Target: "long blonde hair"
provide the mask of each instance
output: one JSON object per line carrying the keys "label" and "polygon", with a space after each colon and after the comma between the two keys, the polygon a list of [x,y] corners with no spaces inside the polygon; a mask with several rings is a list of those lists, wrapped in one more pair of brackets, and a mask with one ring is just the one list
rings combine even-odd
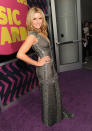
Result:
{"label": "long blonde hair", "polygon": [[[43,12],[40,8],[36,7],[31,7],[33,8],[30,8],[27,14],[26,20],[27,30],[28,32],[33,31],[40,33],[42,33],[47,36],[48,35],[47,31],[48,25],[46,21],[45,16]],[[40,13],[42,17],[42,21],[43,19],[42,24],[42,25],[40,29],[41,30],[35,29],[32,25],[32,16],[36,13]]]}

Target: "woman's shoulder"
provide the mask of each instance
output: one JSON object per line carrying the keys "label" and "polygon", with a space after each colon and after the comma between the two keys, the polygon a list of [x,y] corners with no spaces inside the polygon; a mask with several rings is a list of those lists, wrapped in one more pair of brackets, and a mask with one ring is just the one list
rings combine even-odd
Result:
{"label": "woman's shoulder", "polygon": [[27,35],[32,35],[38,39],[40,39],[40,37],[38,33],[38,32],[31,31],[27,33],[29,34]]}
{"label": "woman's shoulder", "polygon": [[27,33],[29,34],[27,35],[34,35],[36,38],[38,34],[36,33],[38,32],[31,31]]}
{"label": "woman's shoulder", "polygon": [[33,40],[39,41],[40,38],[38,33],[33,31],[29,31],[31,32],[28,32],[28,36],[29,38],[33,38]]}

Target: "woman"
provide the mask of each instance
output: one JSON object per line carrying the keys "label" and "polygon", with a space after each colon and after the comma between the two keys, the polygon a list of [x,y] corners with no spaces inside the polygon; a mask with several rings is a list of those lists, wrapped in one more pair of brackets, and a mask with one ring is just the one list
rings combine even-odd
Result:
{"label": "woman", "polygon": [[88,53],[89,57],[92,56],[92,23],[90,23],[89,26],[89,33],[88,46]]}
{"label": "woman", "polygon": [[[26,62],[35,66],[36,66],[36,71],[38,78],[41,92],[42,98],[42,119],[44,124],[48,126],[50,126],[57,122],[64,118],[62,117],[72,118],[72,114],[68,113],[62,107],[61,102],[61,98],[60,91],[58,83],[58,77],[54,67],[53,60],[51,56],[50,46],[50,42],[47,36],[47,23],[45,19],[45,16],[43,12],[40,8],[35,7],[31,8],[30,8],[28,12],[26,22],[28,33],[29,34],[25,41],[19,50],[16,57]],[[27,57],[26,52],[32,47],[37,54],[38,56],[38,61],[35,61],[28,56]]]}
{"label": "woman", "polygon": [[87,53],[88,51],[89,43],[88,45],[89,41],[88,43],[89,35],[89,24],[86,20],[86,22],[84,22],[82,32],[82,40],[83,54],[83,64],[86,64],[88,61]]}

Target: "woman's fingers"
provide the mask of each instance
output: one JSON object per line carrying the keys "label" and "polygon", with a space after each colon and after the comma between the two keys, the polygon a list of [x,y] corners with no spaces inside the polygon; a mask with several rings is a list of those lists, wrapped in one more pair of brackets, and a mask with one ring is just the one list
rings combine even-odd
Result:
{"label": "woman's fingers", "polygon": [[50,61],[50,57],[48,56],[46,56],[41,59],[45,61]]}
{"label": "woman's fingers", "polygon": [[42,58],[38,57],[38,61]]}
{"label": "woman's fingers", "polygon": [[48,56],[46,56],[42,58],[39,57],[38,60],[39,66],[44,66],[42,65],[46,64],[50,62],[50,57]]}

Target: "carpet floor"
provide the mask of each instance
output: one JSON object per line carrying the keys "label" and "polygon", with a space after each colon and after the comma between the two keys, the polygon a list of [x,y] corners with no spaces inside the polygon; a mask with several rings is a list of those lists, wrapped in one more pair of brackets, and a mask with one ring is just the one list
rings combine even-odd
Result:
{"label": "carpet floor", "polygon": [[70,120],[66,119],[62,120],[61,122],[57,123],[51,127],[44,126],[41,120],[41,103],[40,92],[39,88],[35,89],[32,90],[31,93],[24,97],[20,100],[13,104],[8,108],[2,112],[0,112],[0,131],[92,131],[92,70],[82,69],[78,69],[80,70],[66,71],[68,72],[59,73],[59,77],[60,85],[62,96],[63,105],[68,111],[73,113],[75,116],[74,118]]}

